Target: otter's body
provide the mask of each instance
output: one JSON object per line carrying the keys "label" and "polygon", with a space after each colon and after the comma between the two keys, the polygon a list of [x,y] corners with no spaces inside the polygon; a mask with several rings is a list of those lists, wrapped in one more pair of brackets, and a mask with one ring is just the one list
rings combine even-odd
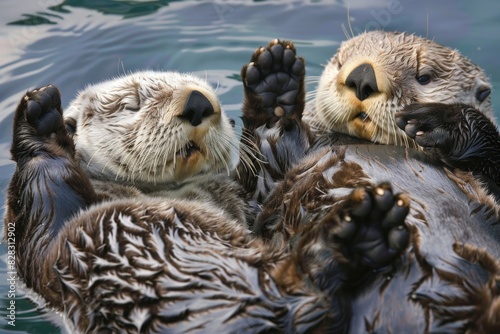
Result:
{"label": "otter's body", "polygon": [[[372,32],[345,43],[337,53],[344,55],[342,67],[332,61],[322,75],[321,82],[331,82],[314,93],[314,103],[323,105],[321,118],[314,109],[302,119],[304,82],[295,65],[288,70],[286,58],[278,50],[294,50],[293,45],[276,40],[255,52],[249,64],[243,67],[242,75],[245,86],[244,122],[255,127],[245,134],[256,142],[268,165],[263,165],[260,173],[275,190],[268,192],[254,226],[256,231],[268,244],[286,249],[303,264],[299,267],[283,267],[275,276],[279,282],[294,282],[298,287],[303,280],[315,282],[332,297],[333,309],[342,309],[333,332],[397,332],[493,333],[499,330],[500,310],[498,305],[499,206],[483,186],[482,177],[492,177],[497,184],[500,180],[494,171],[500,149],[499,134],[491,120],[492,112],[488,96],[490,87],[484,72],[458,53],[429,41],[404,34]],[[409,246],[403,256],[388,266],[380,265],[398,252],[394,248],[404,239],[395,231],[381,233],[371,225],[355,230],[351,223],[363,209],[356,209],[339,221],[329,213],[342,211],[342,206],[351,203],[358,187],[371,187],[389,181],[394,192],[406,193],[411,204],[405,223],[410,233]],[[440,50],[438,54],[424,53],[416,62],[403,63],[397,56],[391,66],[406,74],[396,89],[385,64],[376,68],[377,56],[384,58],[384,53],[370,52],[370,44],[361,45],[365,39],[384,40],[378,45],[414,58],[414,51]],[[356,88],[377,82],[378,76],[365,78],[357,73],[351,85],[347,84],[348,71],[343,77],[331,72],[332,67],[346,71],[345,64],[370,62],[386,80],[366,94]],[[423,64],[427,56],[435,62],[445,55],[458,61],[433,71],[429,63],[427,68],[434,76],[427,87],[419,88],[417,64]],[[324,224],[334,224],[342,230],[330,238],[312,237],[316,228],[325,233]],[[386,218],[372,213],[371,218],[382,226],[394,226]],[[444,81],[460,78],[460,86],[447,91]],[[329,243],[346,242],[332,251],[324,248]],[[332,257],[341,268],[330,269]],[[256,186],[255,193],[262,194],[266,188]],[[476,160],[470,169],[467,159]],[[451,104],[436,103],[442,98]],[[331,117],[327,123],[323,117]]]}
{"label": "otter's body", "polygon": [[[65,125],[75,145],[77,160],[90,178],[96,191],[101,199],[129,197],[133,199],[141,196],[194,200],[215,208],[246,225],[250,218],[250,211],[245,209],[244,191],[230,175],[238,160],[238,142],[229,120],[225,114],[212,87],[198,77],[185,73],[150,71],[143,71],[88,86],[71,101],[64,115]],[[242,162],[246,158],[242,151]]]}
{"label": "otter's body", "polygon": [[[405,221],[411,233],[411,242],[406,252],[389,266],[381,266],[371,272],[361,273],[350,257],[345,265],[352,276],[344,281],[333,276],[323,278],[326,290],[334,288],[336,284],[345,284],[341,296],[346,299],[343,309],[351,317],[338,332],[361,333],[375,332],[388,333],[492,333],[498,329],[500,310],[496,306],[499,291],[496,286],[500,267],[497,261],[500,251],[500,229],[498,215],[499,208],[470,174],[464,173],[462,180],[448,172],[417,150],[394,146],[352,145],[320,150],[308,156],[305,161],[291,169],[276,191],[272,194],[256,225],[260,234],[270,244],[292,245],[290,253],[299,254],[306,265],[298,270],[308,277],[323,276],[327,262],[315,261],[327,257],[322,240],[300,245],[313,225],[329,220],[329,211],[340,205],[354,188],[369,186],[390,180],[394,193],[407,193],[412,205]],[[372,240],[366,244],[352,247],[374,249],[378,244],[376,233],[371,229],[361,231],[352,241],[357,242],[363,233],[373,233]],[[290,280],[290,271],[282,271],[277,281]],[[471,319],[482,319],[473,326]],[[470,254],[460,248],[466,247]],[[430,186],[429,179],[435,180]]]}
{"label": "otter's body", "polygon": [[[302,119],[304,104],[304,62],[296,56],[293,43],[275,41],[253,53],[252,62],[241,69],[245,90],[241,153],[260,157],[238,165],[237,174],[245,196],[239,200],[259,214],[250,224],[254,233],[242,224],[242,214],[231,214],[231,207],[195,178],[228,169],[232,146],[227,138],[204,136],[214,130],[220,135],[221,110],[204,88],[183,93],[182,103],[166,96],[149,100],[147,76],[131,87],[132,95],[100,100],[98,90],[90,89],[91,97],[82,94],[85,105],[98,108],[71,110],[64,120],[58,90],[51,85],[26,93],[16,110],[11,154],[18,166],[9,186],[4,231],[15,227],[17,251],[16,267],[23,282],[63,316],[71,331],[88,333],[120,332],[137,333],[204,333],[208,332],[285,333],[406,332],[492,333],[500,330],[499,207],[470,173],[446,170],[440,162],[413,148],[366,145],[324,147]],[[143,111],[158,112],[148,101],[164,101],[167,112],[145,122]],[[366,100],[370,94],[355,88],[353,95]],[[171,142],[165,133],[174,129],[181,135]],[[108,137],[98,145],[86,138]],[[164,81],[151,73],[153,85]],[[190,191],[189,180],[195,181],[197,191]],[[184,84],[170,92],[184,91]]]}

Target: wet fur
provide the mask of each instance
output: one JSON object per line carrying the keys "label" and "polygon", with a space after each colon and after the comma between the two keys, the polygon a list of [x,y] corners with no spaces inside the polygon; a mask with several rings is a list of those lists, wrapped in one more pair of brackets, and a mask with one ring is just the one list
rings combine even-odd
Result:
{"label": "wet fur", "polygon": [[[251,205],[263,210],[255,225],[263,240],[257,239],[235,219],[199,201],[145,198],[113,199],[113,188],[108,189],[108,201],[100,199],[75,154],[73,143],[59,119],[62,112],[58,96],[51,87],[26,93],[16,111],[12,152],[17,168],[9,188],[5,226],[15,224],[17,247],[25,252],[17,260],[18,271],[27,286],[43,296],[50,307],[62,312],[75,329],[84,332],[126,331],[131,332],[178,331],[201,332],[291,332],[298,333],[402,331],[485,332],[499,329],[500,296],[498,278],[500,274],[498,208],[474,179],[456,178],[421,152],[401,147],[361,145],[315,149],[308,126],[302,121],[303,73],[294,61],[281,69],[287,77],[297,81],[298,100],[284,98],[290,107],[262,109],[262,101],[246,81],[247,65],[242,71],[247,97],[243,110],[247,135],[241,143],[260,153],[267,163],[254,165],[260,180],[248,169],[239,169],[245,189],[253,195]],[[380,254],[353,246],[373,241],[365,228],[388,240],[402,243],[382,249],[390,253]],[[396,212],[395,227],[387,229],[378,226]],[[293,50],[293,43],[274,41],[267,50],[278,44]],[[395,230],[404,232],[402,237],[392,237]],[[33,103],[39,103],[42,111],[38,113]],[[283,52],[273,48],[272,56]],[[428,180],[439,183],[430,188]],[[40,224],[40,213],[47,219]]]}
{"label": "wet fur", "polygon": [[25,285],[43,298],[46,307],[61,312],[69,331],[87,333],[118,332],[226,332],[245,331],[262,332],[277,331],[283,328],[305,332],[318,325],[328,311],[326,298],[306,286],[296,288],[292,296],[271,275],[275,267],[288,260],[279,250],[271,249],[253,237],[240,221],[232,219],[212,203],[147,196],[125,199],[114,196],[105,200],[99,197],[75,155],[74,145],[63,124],[59,93],[55,87],[48,86],[26,93],[16,111],[12,155],[18,167],[10,183],[5,220],[5,233],[10,225],[16,228],[17,270]]}
{"label": "wet fur", "polygon": [[489,192],[500,198],[500,171],[498,167],[500,163],[500,135],[496,125],[480,111],[464,104],[452,104],[430,103],[428,104],[417,104],[411,105],[396,114],[396,123],[406,134],[417,142],[430,156],[452,168],[471,172],[485,184]]}
{"label": "wet fur", "polygon": [[[268,125],[261,126],[254,134],[280,134],[279,141],[297,144],[286,146],[287,150],[276,150],[276,146],[260,145],[261,154],[269,161],[283,161],[289,156],[302,157],[302,161],[288,169],[287,165],[268,164],[260,175],[285,175],[282,179],[266,180],[268,184],[275,184],[277,188],[266,197],[255,225],[256,233],[273,246],[286,248],[291,256],[299,256],[305,267],[287,267],[278,273],[279,281],[291,281],[299,286],[303,280],[315,277],[329,267],[328,258],[342,261],[343,255],[325,250],[320,232],[312,238],[312,232],[333,212],[341,212],[352,191],[358,187],[369,187],[390,180],[395,192],[407,193],[411,203],[406,223],[411,233],[410,246],[400,259],[371,273],[360,275],[343,289],[350,297],[335,299],[333,310],[344,309],[344,323],[337,318],[337,332],[420,332],[473,333],[494,332],[500,329],[498,258],[500,251],[499,207],[493,198],[485,192],[483,185],[468,172],[446,170],[440,160],[448,155],[449,151],[437,158],[414,148],[410,138],[397,140],[393,144],[406,144],[409,148],[363,144],[363,139],[377,139],[381,136],[348,137],[349,132],[336,127],[337,122],[315,124],[314,115],[306,115],[305,122],[300,122],[300,107],[296,114],[288,114]],[[255,85],[253,81],[245,86],[246,97],[244,115],[261,114],[273,119],[272,108],[261,108],[258,103],[253,102]],[[461,61],[451,64],[470,74],[472,83],[487,82],[484,73],[474,65],[462,66],[470,63],[455,52],[450,52]],[[342,273],[359,270],[360,266],[348,266],[334,275],[324,278],[327,291],[348,280]],[[479,108],[473,83],[469,90],[452,92],[443,90],[443,96],[458,97]],[[433,48],[434,43],[412,36],[388,33],[388,39],[393,38],[411,48],[418,39]],[[313,127],[314,141],[299,140],[300,134],[309,132],[309,124]],[[361,35],[352,43],[362,43],[369,38],[375,39],[384,32],[374,32],[373,36]],[[255,71],[248,68],[260,67],[259,63],[252,62],[242,68],[242,77]],[[397,127],[395,118],[388,129],[399,133],[395,138],[407,135]],[[492,114],[488,99],[480,107],[488,117]],[[329,63],[323,75],[324,80],[335,80],[329,71]],[[255,142],[269,144],[274,136],[269,135]],[[291,42],[272,41],[265,49],[272,53],[271,49],[277,42],[286,45]],[[261,71],[262,80],[267,81],[266,60]],[[321,104],[326,96],[315,93],[316,104]],[[487,145],[474,147],[477,154],[489,149]],[[465,136],[465,142],[481,136]],[[319,267],[315,267],[318,257],[324,261]],[[427,97],[421,93],[416,95],[424,101]],[[360,50],[371,50],[369,43]],[[280,63],[279,57],[272,57],[273,61]],[[448,52],[444,47],[434,46],[440,50]],[[264,49],[258,49],[255,54],[260,55]],[[476,127],[480,134],[485,127]],[[492,137],[499,136],[495,128]],[[452,142],[453,149],[461,146]],[[340,54],[347,51],[341,46]],[[433,98],[429,97],[425,102],[432,102]],[[410,99],[406,103],[418,102]]]}
{"label": "wet fur", "polygon": [[[10,185],[5,225],[16,227],[16,247],[23,252],[16,260],[18,273],[27,287],[43,298],[46,307],[60,312],[72,332],[96,333],[109,332],[217,332],[230,333],[237,331],[263,333],[284,331],[302,333],[343,328],[345,294],[343,277],[350,277],[350,272],[344,273],[336,258],[349,256],[335,244],[323,244],[323,249],[333,255],[331,259],[303,257],[289,254],[286,249],[272,247],[257,238],[236,219],[232,219],[221,210],[210,203],[148,196],[103,199],[95,192],[89,179],[76,157],[74,145],[63,124],[59,93],[55,87],[48,86],[28,92],[22,99],[16,111],[12,155],[18,167]],[[343,229],[327,221],[318,224],[304,235],[301,245],[314,247],[319,241],[332,239]],[[316,273],[308,281],[294,269],[311,267],[320,268],[325,265],[324,275]],[[353,197],[352,207],[359,206],[361,198],[372,198],[372,189],[359,189],[367,195]],[[282,279],[281,272],[296,272],[296,280]],[[332,276],[341,279],[333,288],[324,278]],[[374,203],[374,210],[385,216],[387,208],[381,209]],[[368,212],[360,219],[359,225],[370,221]],[[405,231],[403,215],[395,223]],[[389,191],[388,204],[392,207],[395,201]],[[364,275],[367,269],[363,267],[355,273]],[[394,256],[406,247],[405,243]]]}
{"label": "wet fur", "polygon": [[[458,103],[466,104],[479,110],[493,120],[491,100],[488,95],[491,90],[491,85],[484,71],[458,52],[427,39],[409,33],[377,31],[370,31],[343,42],[338,50],[329,61],[319,79],[318,87],[310,95],[311,99],[306,106],[305,119],[320,136],[328,136],[331,131],[341,133],[379,143],[406,146],[416,145],[396,124],[394,116],[406,106],[416,103],[444,102],[449,104]],[[349,74],[361,64],[369,64],[373,67],[378,90],[362,101],[355,96],[355,89],[346,83]],[[417,79],[424,75],[430,79],[421,84]]]}

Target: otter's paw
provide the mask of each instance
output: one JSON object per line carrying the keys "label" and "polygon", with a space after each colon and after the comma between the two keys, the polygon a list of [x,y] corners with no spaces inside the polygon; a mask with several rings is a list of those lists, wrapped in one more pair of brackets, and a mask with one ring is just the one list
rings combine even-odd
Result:
{"label": "otter's paw", "polygon": [[[402,111],[396,114],[397,126],[404,130],[406,134],[415,140],[420,145],[425,148],[428,153],[453,167],[469,169],[481,173],[482,166],[475,166],[481,158],[484,164],[493,156],[497,157],[500,150],[500,135],[495,125],[481,112],[467,105],[459,104],[450,105],[437,103],[430,104],[417,104],[408,106]],[[493,169],[497,169],[495,161]]]}
{"label": "otter's paw", "polygon": [[396,114],[396,122],[399,128],[405,131],[408,136],[416,141],[420,146],[432,148],[437,147],[446,150],[452,151],[455,139],[453,135],[454,130],[458,130],[460,125],[463,120],[463,114],[462,110],[464,106],[457,104],[450,105],[438,103],[431,103],[427,104],[413,104],[408,106]]}
{"label": "otter's paw", "polygon": [[409,211],[409,198],[403,194],[394,195],[391,188],[388,184],[382,184],[374,188],[358,188],[354,190],[344,204],[344,208],[340,214],[338,224],[330,230],[330,234],[333,238],[333,242],[339,247],[338,249],[346,259],[349,265],[356,268],[361,265],[374,268],[384,266],[392,262],[407,246],[409,242],[409,232],[405,224],[405,219]]}
{"label": "otter's paw", "polygon": [[296,49],[291,41],[282,41],[275,39],[266,47],[257,49],[251,58],[251,62],[243,67],[241,73],[245,91],[244,116],[248,124],[249,121],[258,126],[266,123],[270,125],[283,117],[300,119],[305,105],[305,89],[304,85],[305,69],[304,59],[296,56]]}
{"label": "otter's paw", "polygon": [[60,95],[58,90],[55,86],[49,85],[31,91],[26,94],[24,98],[25,105],[19,107],[16,113],[22,113],[26,116],[18,115],[17,120],[19,122],[26,120],[27,125],[35,129],[38,136],[45,136],[64,128]]}

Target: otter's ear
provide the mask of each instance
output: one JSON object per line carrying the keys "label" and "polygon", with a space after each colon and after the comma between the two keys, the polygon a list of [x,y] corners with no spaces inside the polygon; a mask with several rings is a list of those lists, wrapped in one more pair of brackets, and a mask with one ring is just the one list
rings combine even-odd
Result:
{"label": "otter's ear", "polygon": [[64,119],[64,123],[68,134],[71,138],[76,132],[77,126],[77,122],[74,118],[70,117],[68,117]]}
{"label": "otter's ear", "polygon": [[479,103],[481,103],[486,100],[491,93],[491,85],[487,81],[482,78],[478,77],[476,77],[474,81],[474,88],[473,86],[474,91],[474,95],[476,99]]}
{"label": "otter's ear", "polygon": [[488,86],[481,86],[477,88],[475,94],[476,99],[480,102],[482,102],[489,96],[491,92],[491,88]]}

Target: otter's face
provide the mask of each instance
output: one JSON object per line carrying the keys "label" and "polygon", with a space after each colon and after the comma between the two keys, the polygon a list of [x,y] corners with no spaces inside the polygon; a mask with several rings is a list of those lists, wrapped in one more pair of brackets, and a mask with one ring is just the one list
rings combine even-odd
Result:
{"label": "otter's face", "polygon": [[90,86],[80,93],[65,112],[65,121],[68,131],[73,137],[78,155],[84,168],[91,176],[99,179],[131,183],[139,187],[162,184],[183,180],[199,173],[216,173],[233,168],[232,164],[237,157],[237,140],[231,125],[223,111],[213,89],[204,81],[191,75],[172,72],[140,72],[99,84]]}
{"label": "otter's face", "polygon": [[317,118],[323,127],[380,143],[410,146],[417,145],[396,126],[394,115],[406,105],[418,102],[465,103],[476,107],[488,116],[493,117],[489,96],[491,86],[484,72],[457,51],[444,47],[426,39],[403,33],[393,33],[378,31],[372,31],[360,35],[343,43],[336,54],[325,67],[318,86],[314,106]]}

